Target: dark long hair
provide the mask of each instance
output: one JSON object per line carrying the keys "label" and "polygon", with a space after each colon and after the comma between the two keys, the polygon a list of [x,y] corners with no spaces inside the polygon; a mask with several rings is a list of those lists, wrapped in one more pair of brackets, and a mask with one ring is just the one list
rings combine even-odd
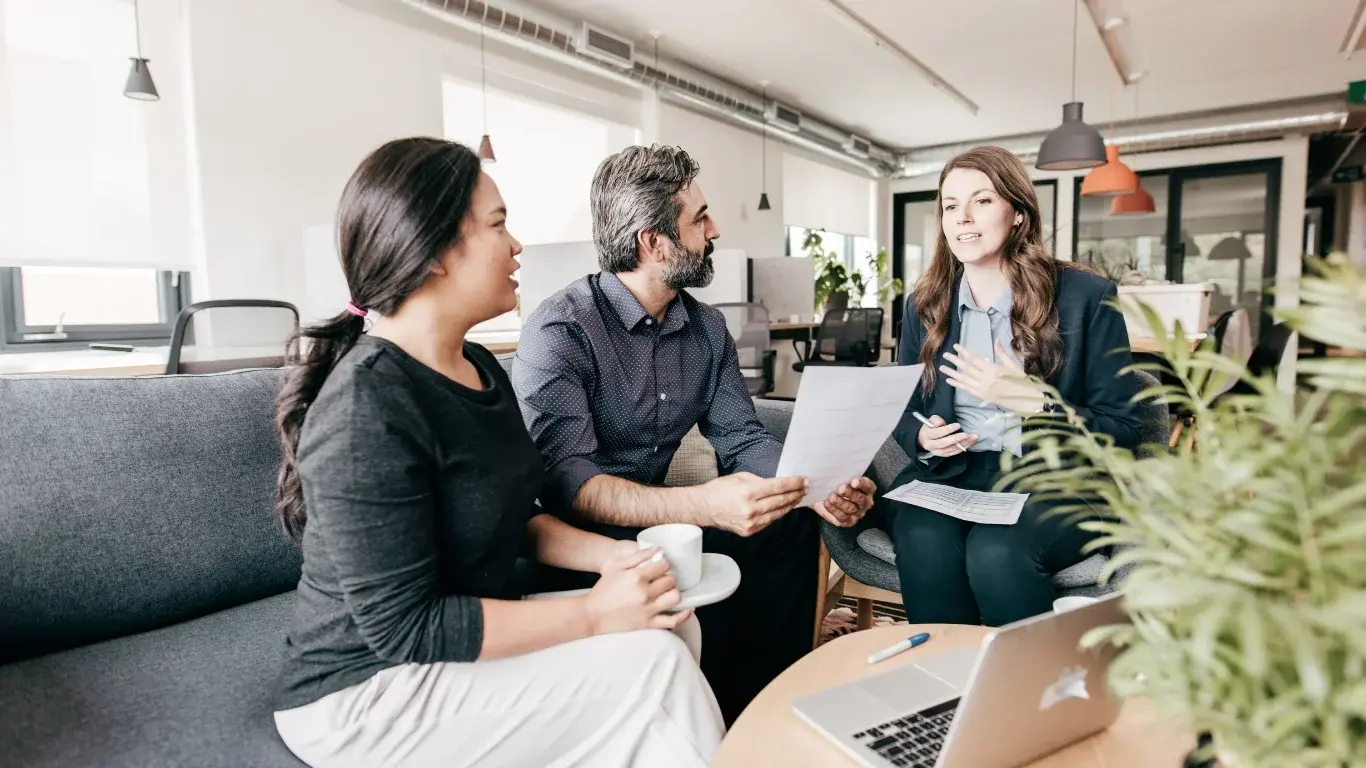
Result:
{"label": "dark long hair", "polygon": [[[1049,379],[1061,369],[1062,345],[1055,294],[1059,271],[1069,265],[1054,258],[1044,247],[1041,213],[1035,189],[1022,162],[1011,152],[993,145],[969,149],[950,160],[941,171],[936,202],[942,220],[942,188],[947,175],[956,168],[975,169],[987,175],[996,190],[1022,218],[1021,224],[1012,228],[1002,249],[1002,267],[1008,279],[1012,295],[1011,323],[1013,335],[1012,348],[1022,362],[1027,373]],[[923,386],[932,390],[936,379],[936,356],[949,334],[952,295],[964,269],[951,250],[941,224],[932,262],[914,289],[915,307],[927,331],[918,358],[924,365]]]}
{"label": "dark long hair", "polygon": [[[480,161],[475,153],[462,144],[421,136],[391,141],[375,150],[361,162],[344,189],[337,213],[337,232],[340,260],[353,304],[385,316],[393,314],[409,295],[428,279],[436,262],[457,242],[480,174]],[[276,430],[283,454],[277,484],[276,513],[285,530],[297,542],[301,542],[307,516],[296,462],[299,436],[308,410],[335,365],[353,347],[364,331],[364,318],[343,310],[328,320],[302,329],[296,338],[302,355],[298,366],[292,369],[277,399]]]}

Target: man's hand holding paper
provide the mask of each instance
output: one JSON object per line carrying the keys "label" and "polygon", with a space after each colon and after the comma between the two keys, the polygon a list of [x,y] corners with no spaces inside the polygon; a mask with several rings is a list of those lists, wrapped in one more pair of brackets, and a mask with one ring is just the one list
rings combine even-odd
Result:
{"label": "man's hand holding paper", "polygon": [[806,477],[809,487],[801,504],[811,506],[826,520],[842,528],[855,524],[872,507],[875,485],[863,474],[893,430],[920,380],[923,365],[866,368],[812,367],[805,370],[776,475]]}

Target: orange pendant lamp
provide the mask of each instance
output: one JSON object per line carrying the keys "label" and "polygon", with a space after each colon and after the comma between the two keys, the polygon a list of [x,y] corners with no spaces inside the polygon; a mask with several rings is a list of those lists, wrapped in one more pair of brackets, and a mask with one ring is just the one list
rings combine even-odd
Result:
{"label": "orange pendant lamp", "polygon": [[[1135,189],[1131,193],[1118,195],[1113,198],[1109,210],[1109,215],[1116,216],[1127,216],[1152,214],[1156,212],[1154,199],[1150,193],[1142,187],[1140,179],[1132,171],[1125,167],[1134,178]],[[1134,116],[1138,118],[1138,88],[1135,84],[1134,91]]]}
{"label": "orange pendant lamp", "polygon": [[1139,215],[1156,213],[1153,196],[1140,185],[1135,192],[1116,196],[1111,200],[1109,215]]}
{"label": "orange pendant lamp", "polygon": [[1091,170],[1083,181],[1080,194],[1086,197],[1115,197],[1136,192],[1140,187],[1137,174],[1119,159],[1119,147],[1113,144],[1106,147],[1107,163]]}

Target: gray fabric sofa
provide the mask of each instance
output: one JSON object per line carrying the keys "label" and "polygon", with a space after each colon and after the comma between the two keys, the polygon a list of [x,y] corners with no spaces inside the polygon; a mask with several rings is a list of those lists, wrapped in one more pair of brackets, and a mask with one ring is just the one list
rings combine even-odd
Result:
{"label": "gray fabric sofa", "polygon": [[197,767],[301,766],[274,732],[271,702],[300,565],[296,548],[272,523],[273,490],[280,456],[273,430],[274,399],[283,375],[278,369],[223,374],[143,378],[0,377],[0,766],[193,766]]}

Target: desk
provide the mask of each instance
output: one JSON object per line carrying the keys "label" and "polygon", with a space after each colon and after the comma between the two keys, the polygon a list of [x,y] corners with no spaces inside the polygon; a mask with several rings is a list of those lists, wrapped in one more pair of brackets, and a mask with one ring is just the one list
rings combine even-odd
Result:
{"label": "desk", "polygon": [[[169,354],[169,346],[155,347],[139,347],[130,352],[120,352],[83,349],[43,352],[0,354],[0,374],[69,375],[126,377],[164,374]],[[239,361],[243,367],[260,367],[265,360],[277,359],[282,355],[283,347],[278,345],[263,346],[185,347],[182,351],[182,362],[205,361]]]}
{"label": "desk", "polygon": [[[789,768],[858,766],[841,749],[798,718],[790,707],[794,699],[895,667],[951,647],[965,645],[979,646],[989,629],[981,626],[933,625],[913,628],[900,624],[852,633],[826,643],[794,664],[767,686],[740,716],[723,741],[712,764],[712,768],[744,768],[773,765]],[[1151,768],[1155,766],[1180,766],[1195,742],[1170,726],[1159,722],[1142,700],[1130,700],[1125,704],[1118,721],[1107,730],[1032,764],[1045,768],[1080,768],[1084,766],[1104,766],[1108,768]],[[865,662],[868,655],[918,631],[930,631],[934,636],[933,642],[872,667]]]}

